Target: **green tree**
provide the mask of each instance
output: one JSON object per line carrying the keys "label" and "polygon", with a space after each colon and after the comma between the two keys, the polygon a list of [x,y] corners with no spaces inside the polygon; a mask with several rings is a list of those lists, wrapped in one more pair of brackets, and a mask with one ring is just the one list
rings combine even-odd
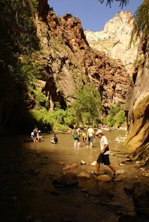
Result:
{"label": "green tree", "polygon": [[100,113],[102,108],[101,103],[101,98],[100,94],[93,84],[89,85],[85,85],[82,90],[78,90],[77,94],[77,98],[75,102],[73,103],[73,107],[75,111],[76,121],[77,123],[81,122],[85,124],[89,124],[93,123],[94,124],[96,119],[99,119]]}
{"label": "green tree", "polygon": [[134,18],[136,22],[133,29],[131,34],[130,45],[131,47],[132,42],[136,40],[137,38],[141,36],[142,41],[146,40],[149,33],[149,21],[148,23],[149,19],[149,2],[148,0],[144,0],[142,4],[139,6],[134,15]]}
{"label": "green tree", "polygon": [[76,124],[75,111],[73,107],[69,108],[65,111],[64,121],[66,125],[67,123],[68,126],[75,125]]}
{"label": "green tree", "polygon": [[140,30],[141,30],[143,38],[144,40],[149,33],[149,2],[148,0],[144,0],[142,4],[138,7],[137,11],[136,11],[134,16],[137,23],[137,25],[139,29]]}
{"label": "green tree", "polygon": [[124,109],[123,105],[120,103],[119,103],[115,106],[111,106],[111,107],[109,111],[109,116],[104,119],[104,123],[108,125],[110,127],[118,127],[124,124],[126,120]]}

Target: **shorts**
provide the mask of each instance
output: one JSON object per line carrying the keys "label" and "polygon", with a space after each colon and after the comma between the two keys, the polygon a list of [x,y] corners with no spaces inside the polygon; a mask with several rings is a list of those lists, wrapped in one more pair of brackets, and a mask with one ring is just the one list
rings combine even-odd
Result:
{"label": "shorts", "polygon": [[93,142],[93,136],[88,136],[88,140],[89,142]]}
{"label": "shorts", "polygon": [[85,142],[87,138],[88,137],[83,137],[83,142]]}
{"label": "shorts", "polygon": [[38,137],[34,136],[31,136],[32,140],[35,141],[33,140]]}
{"label": "shorts", "polygon": [[97,160],[97,163],[101,164],[99,163],[104,163],[106,165],[110,165],[109,155],[106,155],[100,154]]}
{"label": "shorts", "polygon": [[74,136],[74,140],[79,140],[79,137],[78,136]]}

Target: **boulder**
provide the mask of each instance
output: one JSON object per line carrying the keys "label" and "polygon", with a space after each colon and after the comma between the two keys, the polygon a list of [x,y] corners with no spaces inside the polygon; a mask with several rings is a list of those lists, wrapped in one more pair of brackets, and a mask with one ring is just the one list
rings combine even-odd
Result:
{"label": "boulder", "polygon": [[90,179],[91,178],[90,175],[85,172],[81,172],[78,176],[79,178],[83,178]]}
{"label": "boulder", "polygon": [[96,180],[101,181],[108,182],[112,180],[112,178],[108,175],[100,175],[96,177]]}
{"label": "boulder", "polygon": [[71,172],[67,173],[63,175],[57,179],[53,181],[53,185],[56,186],[62,185],[63,186],[68,186],[77,185],[79,182],[77,177],[75,173],[74,173]]}

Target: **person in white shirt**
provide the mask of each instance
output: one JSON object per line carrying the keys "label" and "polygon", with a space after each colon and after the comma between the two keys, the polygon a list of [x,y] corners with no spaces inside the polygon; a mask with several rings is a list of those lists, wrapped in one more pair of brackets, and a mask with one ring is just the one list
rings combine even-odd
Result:
{"label": "person in white shirt", "polygon": [[87,131],[88,141],[88,145],[91,149],[92,148],[93,138],[94,134],[95,136],[94,129],[90,126]]}
{"label": "person in white shirt", "polygon": [[109,154],[110,154],[108,141],[106,137],[103,133],[102,130],[97,130],[96,135],[96,137],[97,135],[99,139],[100,137],[100,147],[101,149],[100,154],[97,160],[97,163],[95,172],[92,174],[97,175],[98,175],[98,172],[100,167],[100,163],[104,163],[105,165],[109,166],[109,167],[114,173],[113,178],[111,179],[115,179],[119,174],[116,171],[112,164],[110,162],[109,158]]}

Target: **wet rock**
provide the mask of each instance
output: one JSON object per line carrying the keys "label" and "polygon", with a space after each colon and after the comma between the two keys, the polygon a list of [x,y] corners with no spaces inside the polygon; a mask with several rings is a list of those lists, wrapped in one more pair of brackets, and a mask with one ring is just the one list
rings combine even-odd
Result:
{"label": "wet rock", "polygon": [[79,182],[77,177],[75,173],[70,172],[68,173],[67,173],[63,175],[59,178],[53,181],[53,185],[56,186],[60,185],[67,186],[77,185]]}
{"label": "wet rock", "polygon": [[145,170],[142,175],[146,177],[149,177],[149,172],[148,172]]}
{"label": "wet rock", "polygon": [[70,169],[70,166],[68,165],[64,167],[63,170],[67,170]]}
{"label": "wet rock", "polygon": [[116,171],[120,174],[123,174],[127,172],[123,169],[119,170]]}
{"label": "wet rock", "polygon": [[58,165],[64,165],[64,162],[57,162]]}
{"label": "wet rock", "polygon": [[132,159],[129,158],[124,161],[128,162],[132,162]]}
{"label": "wet rock", "polygon": [[101,181],[108,182],[112,180],[112,178],[108,175],[100,175],[96,177],[96,180]]}
{"label": "wet rock", "polygon": [[87,191],[88,195],[96,197],[99,197],[103,195],[103,193],[104,192],[90,189],[88,190]]}
{"label": "wet rock", "polygon": [[124,189],[125,193],[129,195],[135,192],[135,189],[130,187],[125,187]]}
{"label": "wet rock", "polygon": [[139,201],[138,203],[137,201],[136,207],[139,208],[149,208],[149,201]]}
{"label": "wet rock", "polygon": [[80,164],[82,165],[86,165],[86,162],[82,160],[81,160]]}
{"label": "wet rock", "polygon": [[98,161],[95,161],[91,163],[91,166],[96,166],[97,162]]}
{"label": "wet rock", "polygon": [[111,152],[110,153],[111,156],[115,156],[115,154]]}
{"label": "wet rock", "polygon": [[149,201],[149,199],[148,195],[143,193],[138,193],[140,194],[135,194],[133,197],[134,204],[135,204],[136,206],[137,202],[142,201]]}
{"label": "wet rock", "polygon": [[123,161],[119,164],[123,165],[127,162]]}
{"label": "wet rock", "polygon": [[114,179],[114,181],[119,182],[124,181],[122,180],[126,177],[120,175]]}
{"label": "wet rock", "polygon": [[81,172],[78,176],[79,178],[83,178],[90,179],[91,178],[90,175],[85,172]]}
{"label": "wet rock", "polygon": [[127,156],[125,157],[130,159],[131,158],[130,155],[125,155]]}
{"label": "wet rock", "polygon": [[73,164],[71,165],[67,165],[67,166],[62,169],[64,170],[73,169],[77,168],[78,165],[77,164]]}

